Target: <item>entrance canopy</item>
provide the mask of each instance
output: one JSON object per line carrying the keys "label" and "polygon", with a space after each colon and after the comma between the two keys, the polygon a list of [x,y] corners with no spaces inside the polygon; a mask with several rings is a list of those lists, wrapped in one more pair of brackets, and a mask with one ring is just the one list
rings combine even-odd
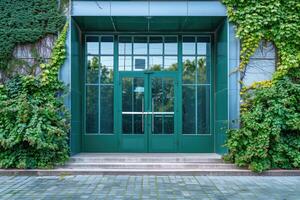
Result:
{"label": "entrance canopy", "polygon": [[219,16],[213,17],[197,17],[185,16],[169,17],[163,16],[147,17],[139,16],[141,17],[134,16],[136,17],[106,16],[82,16],[72,17],[77,23],[82,31],[89,32],[103,31],[114,32],[169,32],[167,33],[174,32],[212,32],[216,30],[219,25],[224,21],[224,17]]}

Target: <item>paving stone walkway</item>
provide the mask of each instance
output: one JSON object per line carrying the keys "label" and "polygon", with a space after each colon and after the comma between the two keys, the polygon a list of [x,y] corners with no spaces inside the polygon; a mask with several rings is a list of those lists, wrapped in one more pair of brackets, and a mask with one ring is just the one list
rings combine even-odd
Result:
{"label": "paving stone walkway", "polygon": [[274,200],[272,199],[285,200],[300,200],[300,177],[254,177],[206,176],[81,176],[51,177],[47,176],[43,177],[27,176],[0,176],[0,199],[18,199],[22,200],[49,199],[81,199],[118,200],[125,199],[132,200],[139,199],[152,200],[159,199],[163,200],[172,199],[186,200],[195,199],[215,199],[219,200],[228,199],[251,199],[249,200],[259,199]]}

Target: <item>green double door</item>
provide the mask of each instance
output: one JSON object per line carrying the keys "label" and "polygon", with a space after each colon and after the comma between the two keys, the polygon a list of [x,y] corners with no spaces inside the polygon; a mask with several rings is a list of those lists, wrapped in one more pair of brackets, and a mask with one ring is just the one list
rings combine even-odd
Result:
{"label": "green double door", "polygon": [[121,127],[121,132],[119,136],[120,145],[118,149],[122,152],[178,152],[178,132],[177,123],[178,113],[176,108],[178,108],[177,91],[177,85],[176,73],[170,72],[120,72],[119,83],[119,92],[120,96],[118,97],[120,101],[118,114]]}

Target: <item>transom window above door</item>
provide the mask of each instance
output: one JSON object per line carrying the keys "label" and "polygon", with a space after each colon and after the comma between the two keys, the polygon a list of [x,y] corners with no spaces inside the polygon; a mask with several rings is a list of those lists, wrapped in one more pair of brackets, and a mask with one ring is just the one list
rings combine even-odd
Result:
{"label": "transom window above door", "polygon": [[177,71],[178,67],[178,40],[177,36],[120,36],[119,39],[118,50],[119,48],[119,71],[141,71],[145,70],[156,71]]}

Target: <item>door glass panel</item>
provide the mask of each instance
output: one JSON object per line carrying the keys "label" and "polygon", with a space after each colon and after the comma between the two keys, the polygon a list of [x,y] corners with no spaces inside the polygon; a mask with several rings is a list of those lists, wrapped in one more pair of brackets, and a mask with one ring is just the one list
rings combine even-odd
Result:
{"label": "door glass panel", "polygon": [[174,81],[173,79],[163,78],[153,78],[152,81],[152,116],[152,130],[153,134],[173,134],[174,132]]}
{"label": "door glass panel", "polygon": [[113,129],[114,115],[113,117],[114,109],[114,104],[113,106],[114,98],[114,92],[113,85],[101,85],[100,88],[100,133],[103,134],[109,134],[113,133]]}
{"label": "door glass panel", "polygon": [[210,134],[210,86],[205,86],[201,85],[203,86],[197,86],[197,133],[200,134]]}
{"label": "door glass panel", "polygon": [[95,85],[90,85],[86,86],[86,133],[98,133],[99,123],[99,115],[98,111],[99,103],[99,86]]}
{"label": "door glass panel", "polygon": [[182,88],[182,106],[183,126],[183,134],[196,134],[196,123],[195,125],[196,120],[195,105],[196,101],[195,97],[195,86],[191,85],[183,85]]}
{"label": "door glass panel", "polygon": [[123,78],[122,81],[122,130],[123,134],[143,134],[144,130],[144,123],[143,125],[144,116],[141,114],[144,110],[144,79],[142,78],[138,78],[134,77],[136,78]]}

